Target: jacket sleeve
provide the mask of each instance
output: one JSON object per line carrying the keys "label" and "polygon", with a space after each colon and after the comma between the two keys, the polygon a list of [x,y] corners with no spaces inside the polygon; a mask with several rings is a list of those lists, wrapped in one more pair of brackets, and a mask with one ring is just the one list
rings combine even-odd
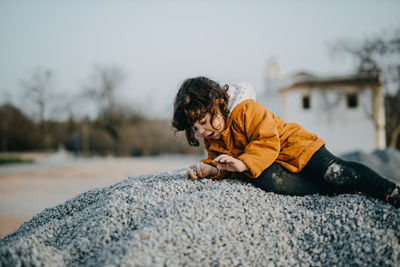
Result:
{"label": "jacket sleeve", "polygon": [[256,178],[277,159],[280,151],[280,143],[279,132],[276,124],[274,121],[274,114],[260,104],[255,102],[250,102],[238,117],[239,122],[242,126],[247,139],[248,139],[248,144],[245,148],[244,153],[237,158],[245,163],[249,170],[243,173],[252,178]]}
{"label": "jacket sleeve", "polygon": [[[208,154],[208,158],[206,159],[201,160],[201,162],[217,167],[217,163],[213,162],[213,158],[214,159],[218,156],[216,152],[212,151],[208,148],[209,146],[210,145],[205,142],[205,146]],[[227,171],[223,170],[220,171],[220,172],[215,175],[207,177],[208,178],[215,179],[219,179],[226,178],[230,177],[231,173]]]}

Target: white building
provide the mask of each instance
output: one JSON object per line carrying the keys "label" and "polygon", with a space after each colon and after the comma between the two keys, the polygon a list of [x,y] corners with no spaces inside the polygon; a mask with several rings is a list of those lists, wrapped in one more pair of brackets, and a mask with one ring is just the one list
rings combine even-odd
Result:
{"label": "white building", "polygon": [[327,142],[327,148],[338,154],[359,150],[369,152],[375,149],[382,149],[386,148],[385,135],[385,122],[383,96],[380,79],[377,75],[365,74],[321,78],[305,73],[300,73],[289,78],[281,79],[268,79],[269,83],[265,94],[258,100],[287,122],[297,122],[308,130],[315,133]]}

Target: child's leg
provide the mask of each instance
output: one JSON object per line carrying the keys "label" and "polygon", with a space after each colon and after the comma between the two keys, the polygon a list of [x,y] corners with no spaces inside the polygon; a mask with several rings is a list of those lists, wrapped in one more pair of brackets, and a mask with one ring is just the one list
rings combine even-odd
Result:
{"label": "child's leg", "polygon": [[325,194],[330,192],[329,188],[328,188],[317,183],[314,183],[305,177],[303,177],[299,174],[293,173],[287,170],[278,163],[274,163],[263,172],[258,178],[244,178],[245,181],[249,182],[262,189],[266,191],[280,194],[293,195],[304,195],[320,193]]}
{"label": "child's leg", "polygon": [[384,178],[368,167],[362,164],[343,160],[333,155],[323,146],[320,150],[315,153],[305,168],[300,173],[302,176],[311,178],[314,181],[335,189],[337,193],[343,193],[362,192],[379,199],[385,200],[397,206],[400,204],[398,189],[396,189],[396,184]]}

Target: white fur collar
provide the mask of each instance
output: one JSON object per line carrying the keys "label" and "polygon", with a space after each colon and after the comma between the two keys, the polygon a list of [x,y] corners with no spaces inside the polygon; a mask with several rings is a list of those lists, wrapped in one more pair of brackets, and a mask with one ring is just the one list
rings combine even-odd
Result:
{"label": "white fur collar", "polygon": [[249,83],[243,82],[239,82],[237,83],[227,83],[228,88],[228,92],[227,92],[230,98],[228,104],[228,108],[230,112],[239,104],[245,100],[246,100],[250,99],[255,101],[256,99],[256,94],[253,88]]}

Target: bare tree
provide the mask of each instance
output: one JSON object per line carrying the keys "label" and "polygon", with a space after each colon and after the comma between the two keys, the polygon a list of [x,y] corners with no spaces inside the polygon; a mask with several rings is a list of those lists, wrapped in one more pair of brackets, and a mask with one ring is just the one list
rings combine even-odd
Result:
{"label": "bare tree", "polygon": [[49,105],[49,100],[52,87],[53,87],[54,73],[49,69],[36,68],[29,79],[24,79],[21,83],[24,90],[24,95],[25,99],[33,105],[33,117],[40,122],[44,122]]}
{"label": "bare tree", "polygon": [[381,73],[385,92],[386,134],[389,141],[390,147],[396,148],[400,148],[399,135],[400,137],[400,48],[400,27],[387,33],[381,34],[365,39],[360,42],[352,42],[349,40],[340,40],[335,42],[331,48],[334,53],[338,53],[350,55],[357,60],[358,64],[357,68],[359,72],[365,72],[373,74]]}
{"label": "bare tree", "polygon": [[55,98],[53,94],[54,84],[54,73],[51,69],[36,68],[33,72],[30,78],[21,82],[23,89],[24,96],[23,96],[26,101],[30,103],[33,108],[31,115],[38,123],[41,139],[41,145],[46,146],[47,141],[48,137],[47,134],[47,130],[45,120],[48,119],[48,114],[51,114],[51,110],[53,105],[53,101]]}
{"label": "bare tree", "polygon": [[121,69],[114,67],[104,67],[96,66],[91,77],[90,84],[84,88],[84,96],[95,104],[98,113],[96,121],[97,125],[105,130],[114,142],[114,151],[116,155],[120,155],[121,148],[120,147],[121,135],[120,130],[127,118],[127,110],[116,101],[116,92],[120,87],[125,77]]}

